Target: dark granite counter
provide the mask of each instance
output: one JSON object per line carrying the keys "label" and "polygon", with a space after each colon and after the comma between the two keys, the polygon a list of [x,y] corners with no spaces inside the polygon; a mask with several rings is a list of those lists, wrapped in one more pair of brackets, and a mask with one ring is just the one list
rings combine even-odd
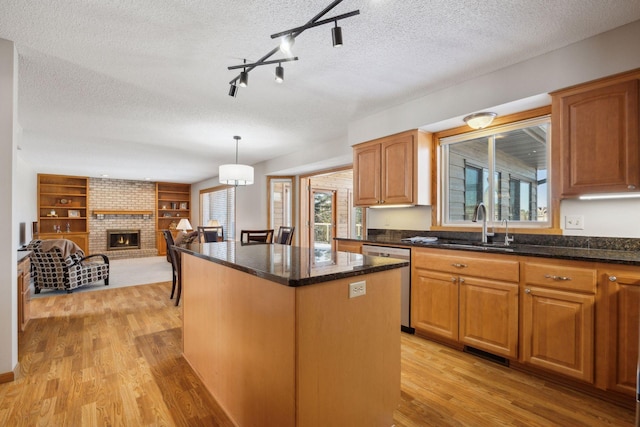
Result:
{"label": "dark granite counter", "polygon": [[25,258],[30,256],[32,252],[29,250],[18,250],[17,253],[17,263],[19,263]]}
{"label": "dark granite counter", "polygon": [[284,285],[294,287],[308,285],[398,268],[410,265],[407,261],[342,252],[331,252],[326,256],[316,256],[313,249],[277,244],[242,244],[238,242],[229,241],[216,243],[194,243],[183,246],[176,246],[179,251],[266,279]]}
{"label": "dark granite counter", "polygon": [[365,240],[345,239],[337,239],[335,240],[354,241],[361,242],[365,244],[382,245],[402,247],[415,247],[458,250],[504,254],[584,261],[633,265],[640,266],[640,250],[634,247],[616,250],[608,247],[592,247],[558,246],[556,242],[545,242],[546,244],[521,244],[516,242],[508,247],[501,247],[479,246],[475,240],[460,241],[445,239],[440,239],[431,243],[414,243],[387,235],[382,234],[370,236]]}

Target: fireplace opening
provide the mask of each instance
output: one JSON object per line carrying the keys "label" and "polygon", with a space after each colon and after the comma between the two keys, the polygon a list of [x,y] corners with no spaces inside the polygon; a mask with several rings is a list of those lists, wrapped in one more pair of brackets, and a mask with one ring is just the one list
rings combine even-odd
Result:
{"label": "fireplace opening", "polygon": [[140,249],[140,230],[107,230],[107,250]]}

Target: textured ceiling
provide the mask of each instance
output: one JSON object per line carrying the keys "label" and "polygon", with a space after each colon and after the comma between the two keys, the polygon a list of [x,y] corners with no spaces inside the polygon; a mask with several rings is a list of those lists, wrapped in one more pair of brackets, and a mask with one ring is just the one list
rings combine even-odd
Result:
{"label": "textured ceiling", "polygon": [[594,35],[640,19],[639,0],[368,0],[343,0],[327,17],[359,9],[361,14],[341,22],[345,44],[340,50],[332,47],[329,25],[310,29],[299,36],[294,47],[298,62],[285,64],[285,83],[278,85],[273,80],[274,67],[264,66],[251,71],[248,88],[240,89],[237,98],[228,97],[229,81],[238,75],[226,67],[259,59],[278,44],[269,35],[304,24],[328,5],[331,0],[233,1],[177,0],[86,1],[0,0],[0,37],[15,42],[19,55],[19,122],[22,129],[21,156],[39,172],[100,176],[105,173],[114,178],[195,182],[217,175],[217,165],[234,161],[235,149],[233,135],[241,135],[240,162],[251,164],[301,150],[322,143],[346,139],[348,124],[356,119],[443,88],[559,48]]}

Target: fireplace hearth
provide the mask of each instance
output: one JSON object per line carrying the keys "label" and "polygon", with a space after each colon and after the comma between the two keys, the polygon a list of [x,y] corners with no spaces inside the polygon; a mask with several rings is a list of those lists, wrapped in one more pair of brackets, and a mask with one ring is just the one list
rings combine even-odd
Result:
{"label": "fireplace hearth", "polygon": [[116,250],[137,249],[141,249],[140,240],[140,230],[107,230],[107,250]]}

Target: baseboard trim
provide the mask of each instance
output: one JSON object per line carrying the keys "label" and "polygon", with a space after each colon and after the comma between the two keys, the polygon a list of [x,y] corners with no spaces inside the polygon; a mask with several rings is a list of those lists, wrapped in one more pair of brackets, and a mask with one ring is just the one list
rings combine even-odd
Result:
{"label": "baseboard trim", "polygon": [[15,380],[15,377],[14,372],[8,372],[4,373],[0,373],[0,384],[5,383],[11,382]]}

